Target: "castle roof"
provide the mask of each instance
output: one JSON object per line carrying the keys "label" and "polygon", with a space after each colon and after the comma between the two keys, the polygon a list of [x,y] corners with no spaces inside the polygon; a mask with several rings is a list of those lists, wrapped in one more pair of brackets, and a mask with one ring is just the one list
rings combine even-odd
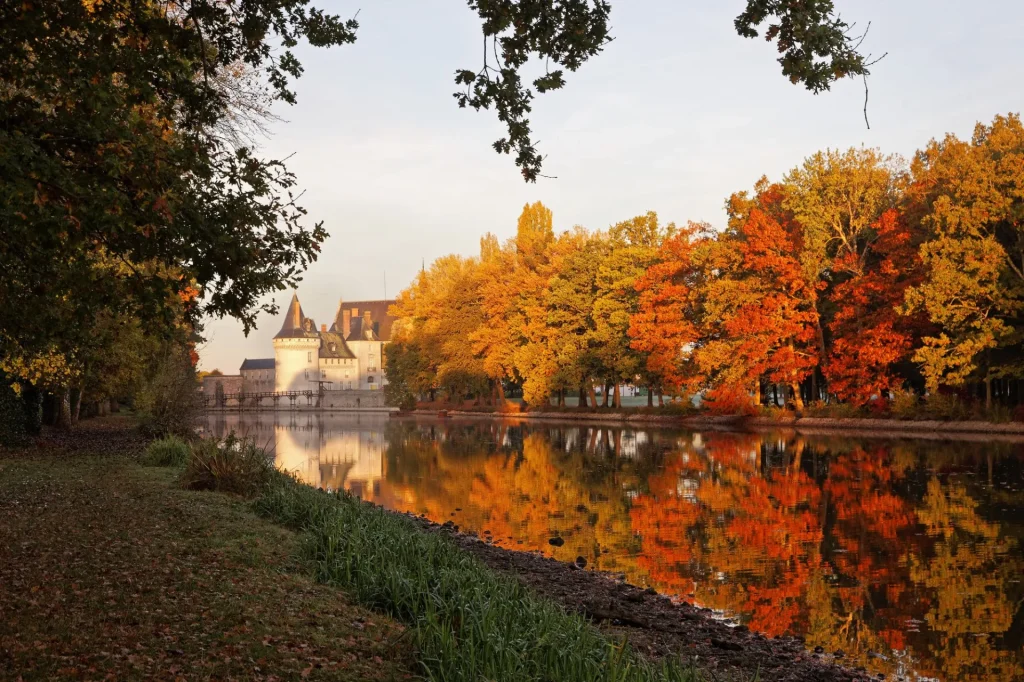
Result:
{"label": "castle roof", "polygon": [[243,362],[240,368],[240,371],[251,370],[258,370],[275,369],[275,359],[273,358],[252,359],[246,358]]}
{"label": "castle roof", "polygon": [[356,358],[340,333],[328,332],[320,332],[321,344],[320,342],[319,358],[344,359],[349,359]]}
{"label": "castle roof", "polygon": [[365,318],[360,317],[350,320],[350,333],[346,339],[349,341],[361,341],[365,340],[372,341],[377,341],[381,340],[378,334],[376,333],[375,328],[379,329],[380,326],[378,321],[372,321],[370,326],[364,329],[364,324]]}
{"label": "castle roof", "polygon": [[346,339],[356,341],[365,339],[362,332],[362,318],[365,311],[369,310],[372,318],[375,336],[373,340],[390,341],[393,323],[396,319],[389,314],[388,309],[396,302],[393,300],[377,300],[373,301],[344,301],[340,302],[334,321],[330,328],[331,332],[343,333],[343,313],[346,309],[351,312],[350,332]]}
{"label": "castle roof", "polygon": [[318,334],[315,322],[310,318],[305,318],[296,293],[293,297],[286,312],[284,321],[281,329],[274,338],[316,338]]}

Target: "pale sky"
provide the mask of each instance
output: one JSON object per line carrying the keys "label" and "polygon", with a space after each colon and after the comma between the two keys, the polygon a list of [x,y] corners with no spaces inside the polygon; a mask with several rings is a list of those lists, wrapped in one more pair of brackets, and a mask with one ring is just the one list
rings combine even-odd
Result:
{"label": "pale sky", "polygon": [[[745,0],[612,0],[613,43],[568,80],[564,90],[536,97],[532,120],[550,178],[526,185],[511,157],[497,155],[489,145],[503,133],[494,112],[459,110],[452,95],[454,70],[480,67],[482,40],[478,18],[464,0],[314,0],[313,4],[347,18],[359,11],[359,36],[356,44],[330,50],[299,48],[305,75],[297,82],[298,104],[276,108],[283,118],[264,145],[265,156],[290,156],[311,222],[323,220],[330,236],[297,291],[306,314],[329,324],[340,296],[347,300],[381,299],[394,296],[409,283],[422,264],[449,253],[475,255],[484,232],[511,237],[523,204],[540,200],[553,210],[556,232],[579,225],[595,230],[653,209],[664,222],[706,221],[721,227],[725,221],[724,200],[733,192],[750,188],[762,174],[777,179],[816,150],[865,145],[906,156],[947,131],[968,138],[976,122],[1024,109],[1024,2],[1013,0],[835,0],[845,20],[873,24],[862,51],[889,55],[872,69],[868,131],[863,118],[864,84],[848,79],[818,97],[786,81],[770,43],[737,37],[732,25]],[[199,367],[235,373],[244,358],[273,357],[272,340],[281,320],[264,315],[248,338],[234,319],[208,321]],[[285,308],[292,292],[274,297]]]}

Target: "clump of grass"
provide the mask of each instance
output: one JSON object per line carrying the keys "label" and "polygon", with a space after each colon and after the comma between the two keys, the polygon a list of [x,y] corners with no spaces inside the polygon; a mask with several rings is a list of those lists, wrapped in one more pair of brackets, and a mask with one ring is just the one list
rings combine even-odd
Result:
{"label": "clump of grass", "polygon": [[238,438],[233,433],[224,440],[202,439],[193,445],[182,476],[182,486],[194,490],[211,490],[249,496],[257,494],[266,486],[274,472],[272,460],[268,453],[253,440],[248,438]]}
{"label": "clump of grass", "polygon": [[190,448],[188,444],[176,436],[169,436],[151,442],[144,452],[141,458],[142,464],[149,466],[172,467],[180,467],[186,463],[190,454]]}
{"label": "clump of grass", "polygon": [[320,580],[347,589],[362,602],[409,624],[426,678],[450,682],[559,680],[563,682],[673,682],[696,679],[693,671],[670,659],[656,665],[635,654],[626,644],[612,641],[579,616],[567,612],[554,603],[538,599],[514,579],[493,572],[442,536],[423,532],[411,520],[382,510],[343,493],[328,493],[310,488],[278,473],[254,505],[261,514],[308,532],[307,550]]}

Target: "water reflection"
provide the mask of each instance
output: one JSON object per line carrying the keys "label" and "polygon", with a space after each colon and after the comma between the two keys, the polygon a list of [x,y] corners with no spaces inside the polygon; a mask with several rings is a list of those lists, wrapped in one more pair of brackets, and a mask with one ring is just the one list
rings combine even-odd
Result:
{"label": "water reflection", "polygon": [[[219,436],[233,430],[264,440],[275,449],[276,463],[314,486],[345,489],[396,509],[448,520],[515,549],[538,549],[568,562],[580,554],[596,567],[720,611],[763,633],[805,635],[808,645],[843,652],[845,662],[899,679],[1024,680],[1024,536],[1024,447],[1015,444],[939,442],[742,433],[649,431],[591,426],[511,425],[485,421],[388,421],[385,417],[269,414],[211,416],[210,429]],[[546,542],[555,533],[567,541],[557,549]]]}

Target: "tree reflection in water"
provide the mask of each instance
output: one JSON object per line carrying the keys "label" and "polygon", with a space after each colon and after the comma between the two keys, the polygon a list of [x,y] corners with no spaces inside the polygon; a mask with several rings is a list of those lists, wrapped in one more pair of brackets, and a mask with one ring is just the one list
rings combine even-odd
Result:
{"label": "tree reflection in water", "polygon": [[[1006,681],[1024,679],[1024,551],[1024,447],[1014,444],[898,440],[749,433],[649,431],[604,426],[516,424],[487,421],[415,421],[306,413],[213,416],[208,429],[220,436],[233,429],[274,445],[277,464],[315,486],[348,490],[389,507],[455,523],[510,548],[542,551],[566,562],[583,555],[591,566],[726,613],[760,633],[803,635],[809,645],[846,653],[844,662],[898,677]],[[556,534],[566,541],[560,548],[547,543]]]}

